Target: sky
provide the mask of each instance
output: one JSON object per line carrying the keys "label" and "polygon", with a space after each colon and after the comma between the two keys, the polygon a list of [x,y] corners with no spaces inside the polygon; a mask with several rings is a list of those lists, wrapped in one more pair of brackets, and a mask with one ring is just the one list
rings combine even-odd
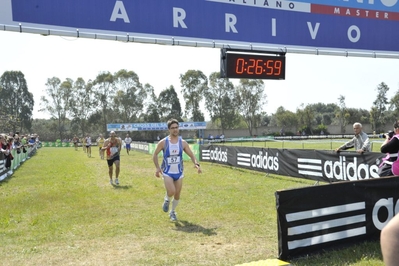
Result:
{"label": "sky", "polygon": [[[49,114],[40,111],[40,97],[45,95],[46,84],[48,78],[57,77],[62,81],[68,78],[75,80],[80,76],[86,81],[95,79],[98,74],[105,71],[114,73],[121,69],[136,72],[142,84],[148,83],[153,86],[157,95],[172,84],[179,96],[182,107],[184,107],[179,76],[189,70],[201,70],[208,78],[211,73],[220,71],[220,49],[135,43],[56,36],[44,36],[37,34],[0,31],[0,76],[6,71],[20,71],[24,74],[29,90],[34,96],[35,104],[32,118],[49,118]],[[278,107],[282,106],[286,109],[295,112],[302,104],[325,103],[338,103],[338,98],[342,95],[348,108],[359,108],[370,110],[372,103],[376,98],[378,85],[382,82],[386,83],[390,89],[387,95],[389,99],[399,90],[399,59],[389,59],[286,53],[286,80],[264,80],[265,87],[264,91],[267,96],[267,104],[263,109],[269,114],[275,113]],[[237,79],[231,79],[235,84],[239,84]],[[210,116],[206,115],[207,121]]]}

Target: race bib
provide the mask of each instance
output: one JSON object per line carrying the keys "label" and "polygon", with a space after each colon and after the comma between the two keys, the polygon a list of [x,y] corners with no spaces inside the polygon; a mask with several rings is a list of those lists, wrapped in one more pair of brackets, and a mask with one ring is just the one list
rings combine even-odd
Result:
{"label": "race bib", "polygon": [[110,150],[111,156],[117,153],[118,151],[118,147],[111,147]]}
{"label": "race bib", "polygon": [[180,162],[180,156],[171,156],[167,158],[167,161],[169,165],[174,164],[179,164]]}

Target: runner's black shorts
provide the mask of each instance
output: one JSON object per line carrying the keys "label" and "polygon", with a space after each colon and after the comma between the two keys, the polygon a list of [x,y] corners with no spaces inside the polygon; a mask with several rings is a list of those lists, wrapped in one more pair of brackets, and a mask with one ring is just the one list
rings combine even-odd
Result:
{"label": "runner's black shorts", "polygon": [[107,158],[107,160],[108,166],[111,167],[115,161],[120,161],[120,156],[118,155],[113,158],[108,160]]}

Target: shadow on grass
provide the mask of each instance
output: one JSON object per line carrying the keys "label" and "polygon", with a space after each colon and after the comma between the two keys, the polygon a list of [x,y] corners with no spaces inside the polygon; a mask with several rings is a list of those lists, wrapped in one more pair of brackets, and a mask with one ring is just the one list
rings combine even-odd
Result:
{"label": "shadow on grass", "polygon": [[118,185],[112,184],[113,188],[116,189],[129,189],[133,186],[129,185],[123,185],[125,186],[121,185]]}
{"label": "shadow on grass", "polygon": [[217,235],[216,230],[216,228],[205,228],[199,225],[194,224],[187,221],[182,220],[178,220],[180,221],[175,222],[175,230],[184,232],[189,233],[197,233],[199,232],[204,234],[205,235],[209,236],[213,235]]}

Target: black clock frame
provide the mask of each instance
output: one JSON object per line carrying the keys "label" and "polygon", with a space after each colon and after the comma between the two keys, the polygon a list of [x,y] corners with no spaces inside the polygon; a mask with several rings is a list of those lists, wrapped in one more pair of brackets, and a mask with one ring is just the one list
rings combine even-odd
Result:
{"label": "black clock frame", "polygon": [[220,72],[221,78],[229,78],[262,79],[285,80],[285,75],[286,64],[285,57],[285,53],[280,53],[264,51],[245,50],[224,48],[221,51],[221,63]]}

